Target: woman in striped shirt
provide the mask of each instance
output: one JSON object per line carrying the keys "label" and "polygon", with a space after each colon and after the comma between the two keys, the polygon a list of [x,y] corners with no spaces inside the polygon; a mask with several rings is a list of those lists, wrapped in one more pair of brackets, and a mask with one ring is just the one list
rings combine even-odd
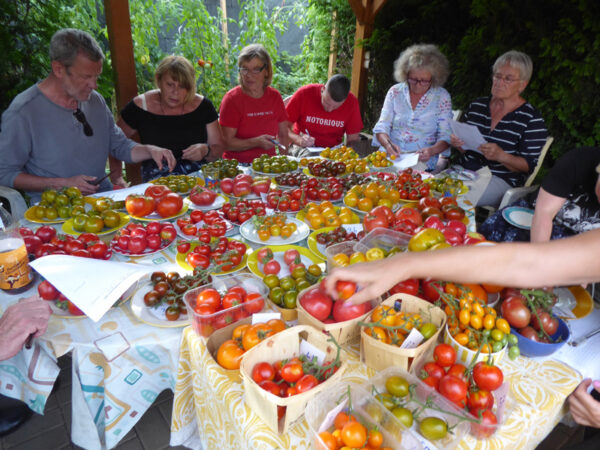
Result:
{"label": "woman in striped shirt", "polygon": [[488,166],[492,173],[492,178],[477,206],[498,206],[504,194],[509,188],[523,185],[528,174],[532,172],[536,165],[542,148],[547,138],[547,130],[540,112],[521,96],[531,77],[533,65],[529,56],[521,52],[512,50],[500,56],[493,65],[491,97],[478,98],[470,104],[465,114],[465,122],[477,126],[486,141],[478,149],[481,153],[462,149],[464,142],[454,135],[451,136],[451,144],[461,152],[458,163],[467,169],[477,170],[484,166]]}

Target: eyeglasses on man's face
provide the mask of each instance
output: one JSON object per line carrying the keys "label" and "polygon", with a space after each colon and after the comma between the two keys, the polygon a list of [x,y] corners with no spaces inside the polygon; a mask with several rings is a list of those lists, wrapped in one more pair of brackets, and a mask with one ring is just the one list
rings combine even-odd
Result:
{"label": "eyeglasses on man's face", "polygon": [[93,136],[93,130],[90,124],[89,124],[85,115],[81,110],[82,109],[77,108],[73,113],[74,117],[82,124],[84,133],[87,137]]}
{"label": "eyeglasses on man's face", "polygon": [[266,67],[266,64],[262,65],[264,66],[252,68],[243,67],[239,67],[238,70],[242,75],[247,75],[248,73],[257,74],[261,73]]}
{"label": "eyeglasses on man's face", "polygon": [[412,78],[408,78],[407,80],[409,84],[414,86],[418,85],[423,86],[429,86],[432,82],[431,78],[430,80]]}
{"label": "eyeglasses on man's face", "polygon": [[501,82],[502,81],[507,84],[511,84],[514,82],[519,81],[519,78],[517,78],[510,76],[505,76],[499,73],[494,73],[492,76],[493,81],[497,82]]}

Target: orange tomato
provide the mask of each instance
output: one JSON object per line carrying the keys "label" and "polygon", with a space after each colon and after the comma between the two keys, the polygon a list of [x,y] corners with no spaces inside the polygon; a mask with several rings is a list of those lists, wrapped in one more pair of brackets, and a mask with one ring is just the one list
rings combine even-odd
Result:
{"label": "orange tomato", "polygon": [[495,317],[490,314],[486,314],[483,319],[483,327],[488,330],[494,329],[495,325],[495,321],[496,323]]}
{"label": "orange tomato", "polygon": [[342,429],[341,436],[344,444],[352,448],[360,448],[364,446],[367,439],[367,430],[361,423],[352,421],[345,424]]}
{"label": "orange tomato", "polygon": [[369,449],[378,449],[383,443],[383,435],[380,430],[375,429],[373,429],[369,431],[368,436],[367,445]]}
{"label": "orange tomato", "polygon": [[220,346],[217,352],[217,361],[223,368],[231,370],[236,370],[240,368],[241,358],[245,350],[241,348],[236,341],[232,340],[227,340]]}
{"label": "orange tomato", "polygon": [[277,333],[286,329],[286,325],[284,321],[280,319],[271,319],[266,322],[266,325],[271,328],[270,329],[276,333]]}
{"label": "orange tomato", "polygon": [[312,229],[318,229],[323,227],[325,223],[324,217],[320,215],[316,216],[313,216],[309,219],[309,223]]}
{"label": "orange tomato", "polygon": [[259,324],[252,325],[247,329],[242,338],[242,346],[246,351],[255,346],[260,342],[265,339],[272,330],[267,324],[263,323],[257,323]]}
{"label": "orange tomato", "polygon": [[363,211],[367,212],[373,209],[373,200],[367,197],[364,197],[358,200],[358,210]]}
{"label": "orange tomato", "polygon": [[464,346],[467,345],[467,344],[469,340],[468,336],[464,333],[457,333],[454,337],[453,335],[454,338],[459,344]]}
{"label": "orange tomato", "polygon": [[482,284],[483,289],[488,293],[497,293],[503,290],[503,286],[500,286],[488,284]]}
{"label": "orange tomato", "polygon": [[271,235],[268,229],[259,229],[257,233],[260,240],[262,241],[266,241],[270,239]]}
{"label": "orange tomato", "polygon": [[341,430],[347,423],[352,421],[356,421],[356,419],[353,415],[349,415],[343,411],[339,413],[335,416],[334,423],[334,427],[337,429]]}
{"label": "orange tomato", "polygon": [[474,297],[480,300],[485,304],[487,304],[487,294],[485,290],[478,284],[463,284],[463,286],[471,291]]}
{"label": "orange tomato", "polygon": [[337,445],[336,438],[330,433],[326,431],[319,433],[319,437],[321,442],[317,441],[316,448],[320,450],[337,450]]}
{"label": "orange tomato", "polygon": [[370,327],[366,328],[365,332],[372,337],[377,340],[385,343],[389,343],[391,341],[390,340],[386,332],[383,328],[379,327]]}
{"label": "orange tomato", "polygon": [[358,197],[356,193],[352,192],[348,192],[344,197],[344,203],[347,205],[351,207],[356,207],[358,202]]}
{"label": "orange tomato", "polygon": [[245,332],[250,326],[250,324],[241,324],[234,328],[233,332],[232,333],[232,339],[236,340],[237,339],[242,339],[243,335]]}

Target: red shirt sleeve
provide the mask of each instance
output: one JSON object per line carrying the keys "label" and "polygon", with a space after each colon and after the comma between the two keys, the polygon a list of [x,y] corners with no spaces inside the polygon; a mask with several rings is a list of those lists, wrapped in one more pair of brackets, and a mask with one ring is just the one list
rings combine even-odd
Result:
{"label": "red shirt sleeve", "polygon": [[242,103],[235,101],[235,88],[225,94],[222,101],[220,108],[219,122],[221,126],[237,129],[238,128],[243,115],[242,112],[238,109],[238,105]]}

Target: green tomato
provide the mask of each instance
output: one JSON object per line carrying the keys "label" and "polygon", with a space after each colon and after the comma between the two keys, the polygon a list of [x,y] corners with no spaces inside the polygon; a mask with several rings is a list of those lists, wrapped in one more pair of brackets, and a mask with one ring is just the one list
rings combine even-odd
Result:
{"label": "green tomato", "polygon": [[291,274],[294,279],[296,279],[305,278],[307,272],[305,268],[301,266],[297,267],[295,267]]}
{"label": "green tomato", "polygon": [[409,384],[405,378],[398,376],[390,376],[386,381],[385,385],[387,392],[393,396],[400,397],[405,397],[409,392]]}
{"label": "green tomato", "polygon": [[284,292],[282,288],[278,286],[271,288],[269,295],[270,300],[277,305],[282,305]]}
{"label": "green tomato", "polygon": [[376,398],[381,402],[386,409],[391,410],[395,407],[395,404],[392,396],[388,393],[380,393],[382,394],[377,394]]}
{"label": "green tomato", "polygon": [[445,437],[447,433],[447,423],[441,419],[436,417],[428,417],[423,419],[419,425],[419,430],[422,435],[428,440],[433,441],[441,439]]}
{"label": "green tomato", "polygon": [[494,341],[492,344],[492,350],[495,354],[495,352],[499,352],[505,346],[499,341]]}
{"label": "green tomato", "polygon": [[298,292],[300,292],[306,289],[311,286],[311,282],[310,284],[307,280],[298,279],[300,280],[296,280],[296,288]]}
{"label": "green tomato", "polygon": [[511,360],[513,360],[520,356],[520,350],[518,346],[514,345],[515,346],[511,346],[509,349],[508,355]]}
{"label": "green tomato", "polygon": [[290,290],[286,292],[285,293],[283,297],[283,303],[284,307],[288,309],[292,309],[296,308],[296,301],[298,293],[296,290]]}
{"label": "green tomato", "polygon": [[492,331],[491,329],[491,336],[494,341],[501,341],[504,336],[504,334],[501,330],[497,329],[493,329]]}
{"label": "green tomato", "polygon": [[270,289],[271,289],[280,285],[280,281],[276,274],[271,274],[267,275],[263,278],[263,280],[264,284]]}
{"label": "green tomato", "polygon": [[288,291],[292,290],[296,288],[296,282],[291,276],[287,276],[282,278],[279,280],[279,285],[284,291]]}
{"label": "green tomato", "polygon": [[423,335],[426,340],[430,338],[436,333],[437,329],[437,327],[432,323],[425,323],[419,328],[419,332]]}
{"label": "green tomato", "polygon": [[411,411],[407,408],[403,407],[394,407],[391,411],[394,416],[404,425],[408,428],[412,427],[413,421],[413,415]]}
{"label": "green tomato", "polygon": [[518,340],[517,336],[513,334],[510,334],[507,336],[508,344],[512,346],[518,345]]}

